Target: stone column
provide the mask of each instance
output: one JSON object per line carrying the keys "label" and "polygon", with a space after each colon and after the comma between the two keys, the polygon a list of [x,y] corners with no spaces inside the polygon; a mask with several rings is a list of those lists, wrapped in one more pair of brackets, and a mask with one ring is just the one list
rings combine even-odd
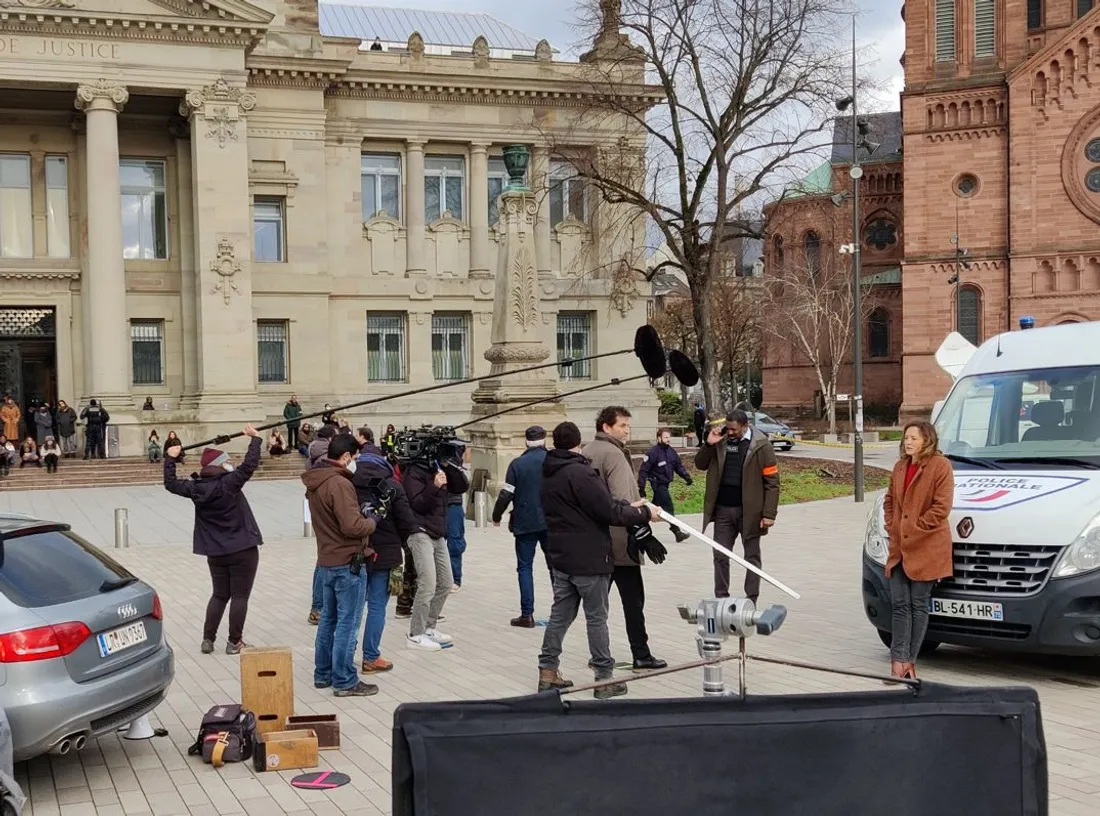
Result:
{"label": "stone column", "polygon": [[423,276],[427,274],[424,175],[424,140],[407,140],[406,167],[407,173],[405,218],[407,241],[407,253],[406,276]]}
{"label": "stone column", "polygon": [[248,178],[249,163],[245,114],[256,106],[255,95],[220,78],[211,85],[186,94],[179,113],[190,120],[191,175],[196,286],[195,311],[199,396],[197,404],[206,422],[239,422],[257,416],[259,401],[256,392],[253,316],[251,298],[251,264],[252,230]]}
{"label": "stone column", "polygon": [[469,222],[471,235],[470,244],[470,262],[469,277],[474,278],[491,277],[489,251],[489,235],[488,212],[489,204],[488,177],[488,143],[475,142],[471,146],[471,160],[469,186],[470,192],[470,213]]}
{"label": "stone column", "polygon": [[75,106],[85,114],[86,154],[87,274],[81,283],[88,321],[84,329],[84,341],[91,346],[85,380],[86,396],[96,398],[109,408],[133,409],[129,385],[129,347],[126,284],[123,255],[118,133],[118,115],[128,100],[128,90],[104,79],[92,84],[78,86]]}
{"label": "stone column", "polygon": [[550,159],[547,147],[534,147],[531,165],[531,182],[538,201],[538,208],[535,223],[535,242],[536,264],[540,279],[552,277],[551,246],[551,237],[549,183]]}
{"label": "stone column", "polygon": [[169,134],[175,139],[178,174],[178,224],[177,235],[181,275],[180,297],[183,356],[183,382],[181,398],[181,405],[185,407],[196,407],[200,388],[199,383],[197,301],[198,292],[195,253],[193,173],[189,123],[184,118],[174,117],[169,122]]}

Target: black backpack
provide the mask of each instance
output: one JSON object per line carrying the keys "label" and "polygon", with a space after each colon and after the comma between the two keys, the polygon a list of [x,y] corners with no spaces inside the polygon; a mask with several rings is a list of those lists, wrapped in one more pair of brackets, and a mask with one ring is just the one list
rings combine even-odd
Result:
{"label": "black backpack", "polygon": [[210,709],[204,716],[194,744],[188,750],[189,756],[201,755],[204,762],[219,767],[226,762],[242,762],[251,758],[255,736],[256,719],[252,713],[243,709],[240,704],[224,704]]}

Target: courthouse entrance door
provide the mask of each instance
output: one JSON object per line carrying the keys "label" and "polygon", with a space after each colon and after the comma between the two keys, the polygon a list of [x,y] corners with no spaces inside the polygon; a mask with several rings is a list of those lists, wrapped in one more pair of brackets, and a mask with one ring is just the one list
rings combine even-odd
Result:
{"label": "courthouse entrance door", "polygon": [[10,395],[27,416],[32,407],[43,401],[56,405],[57,397],[56,312],[52,307],[0,307],[0,396]]}

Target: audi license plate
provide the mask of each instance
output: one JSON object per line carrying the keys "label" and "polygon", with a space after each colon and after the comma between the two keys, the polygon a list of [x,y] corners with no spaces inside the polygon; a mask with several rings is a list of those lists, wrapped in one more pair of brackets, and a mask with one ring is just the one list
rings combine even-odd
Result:
{"label": "audi license plate", "polygon": [[1002,604],[998,603],[932,598],[930,602],[930,611],[932,615],[957,618],[996,621],[1004,621]]}
{"label": "audi license plate", "polygon": [[97,635],[99,650],[103,658],[145,642],[148,639],[144,621],[137,621],[126,626]]}

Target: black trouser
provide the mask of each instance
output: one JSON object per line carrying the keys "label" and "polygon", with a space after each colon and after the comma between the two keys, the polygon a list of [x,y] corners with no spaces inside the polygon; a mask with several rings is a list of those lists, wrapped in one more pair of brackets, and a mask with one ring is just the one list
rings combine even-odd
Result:
{"label": "black trouser", "polygon": [[103,427],[98,427],[88,426],[86,433],[85,458],[106,458],[105,453],[105,435]]}
{"label": "black trouser", "polygon": [[56,472],[58,467],[58,457],[53,454],[47,454],[44,458],[48,472]]}
{"label": "black trouser", "polygon": [[615,565],[611,581],[618,589],[622,605],[632,656],[635,661],[652,657],[648,645],[648,635],[646,630],[644,612],[645,595],[641,566],[623,566]]}
{"label": "black trouser", "polygon": [[[759,530],[755,531],[755,535],[749,535],[743,528],[743,507],[716,506],[714,513],[714,539],[721,545],[732,551],[737,537],[741,536],[746,561],[758,568],[762,567],[761,539]],[[714,550],[713,556],[715,595],[722,598],[729,597],[730,583],[730,558]],[[760,576],[747,570],[744,585],[745,596],[755,603],[758,599],[760,590]]]}
{"label": "black trouser", "polygon": [[287,425],[287,438],[288,448],[292,450],[297,450],[299,439],[299,426],[295,424]]}
{"label": "black trouser", "polygon": [[[670,484],[658,484],[654,481],[651,485],[653,494],[653,503],[671,515],[675,515],[675,510],[672,498],[669,490]],[[680,532],[678,526],[670,525],[670,530],[674,535]]]}
{"label": "black trouser", "polygon": [[203,636],[204,640],[215,641],[226,606],[230,603],[229,626],[229,643],[241,642],[248,609],[248,604],[257,571],[259,559],[259,547],[253,547],[246,550],[222,556],[211,556],[207,558],[212,582],[212,594],[207,607]]}
{"label": "black trouser", "polygon": [[403,580],[402,589],[396,601],[396,611],[403,613],[411,613],[413,602],[418,587],[417,575],[413,558],[410,550],[403,546],[404,559],[403,570]]}

